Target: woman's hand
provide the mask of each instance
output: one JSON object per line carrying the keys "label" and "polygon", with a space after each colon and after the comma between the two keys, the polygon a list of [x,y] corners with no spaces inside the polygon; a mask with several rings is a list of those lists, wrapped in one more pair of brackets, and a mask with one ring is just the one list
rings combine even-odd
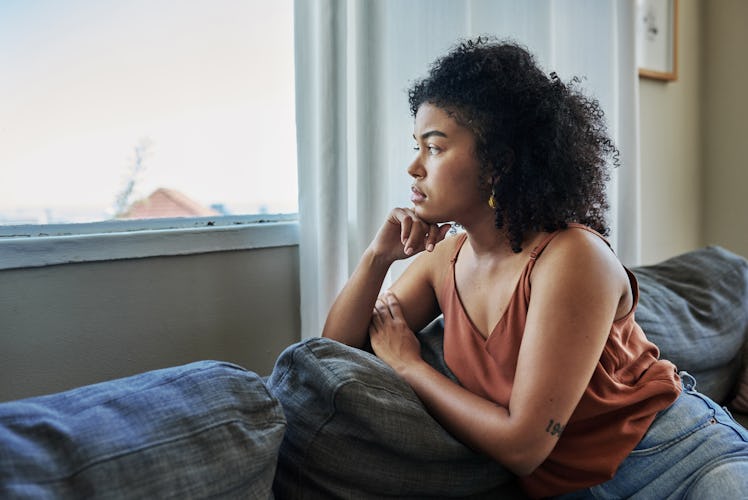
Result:
{"label": "woman's hand", "polygon": [[395,208],[390,213],[370,245],[376,255],[383,256],[392,262],[410,257],[424,250],[431,252],[435,245],[444,239],[452,224],[437,225],[425,222],[417,216],[413,209],[407,208]]}
{"label": "woman's hand", "polygon": [[[323,336],[337,340],[351,346],[364,347],[367,341],[367,333],[371,324],[372,309],[376,307],[377,297],[381,290],[383,282],[393,262],[406,258],[424,250],[430,251],[445,237],[451,226],[447,224],[440,226],[427,223],[418,218],[413,210],[396,208],[392,210],[375,237],[369,245],[345,286],[336,299],[328,314],[323,331]],[[416,325],[433,315],[436,308],[436,299],[430,291],[427,273],[427,266],[422,266],[418,272],[409,271],[415,267],[410,265],[407,272],[411,283],[407,291],[408,298],[414,295],[419,302],[418,306],[408,306],[409,318],[412,314]]]}
{"label": "woman's hand", "polygon": [[420,344],[413,332],[408,326],[404,318],[399,302],[393,293],[387,291],[377,299],[373,312],[369,332],[372,347],[376,355],[398,372],[407,366],[422,360],[420,352]]}

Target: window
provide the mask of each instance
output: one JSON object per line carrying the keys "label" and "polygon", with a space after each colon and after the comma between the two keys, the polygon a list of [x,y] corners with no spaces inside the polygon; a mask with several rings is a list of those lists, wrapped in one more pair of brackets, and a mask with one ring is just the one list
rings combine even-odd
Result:
{"label": "window", "polygon": [[86,223],[113,219],[235,216],[243,214],[288,214],[297,212],[297,191],[293,59],[293,0],[129,0],[124,2],[112,0],[35,0],[0,2],[0,196],[0,225]]}

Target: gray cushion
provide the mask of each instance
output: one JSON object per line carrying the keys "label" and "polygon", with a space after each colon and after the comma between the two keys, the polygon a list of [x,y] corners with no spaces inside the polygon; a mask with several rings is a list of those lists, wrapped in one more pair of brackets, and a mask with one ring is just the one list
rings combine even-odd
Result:
{"label": "gray cushion", "polygon": [[[292,346],[282,353],[268,382],[269,389],[282,402],[288,421],[288,428],[281,447],[274,491],[278,498],[332,499],[431,498],[513,498],[518,494],[511,475],[499,465],[471,451],[446,432],[429,414],[411,388],[384,363],[371,354],[328,339],[316,338]],[[424,346],[426,353],[433,353],[432,344]],[[431,340],[439,344],[438,332]]]}
{"label": "gray cushion", "polygon": [[744,258],[719,247],[707,247],[674,257],[656,265],[640,267],[632,269],[640,284],[640,298],[636,319],[649,339],[660,348],[662,358],[669,359],[681,370],[686,370],[696,378],[698,390],[719,402],[724,402],[732,391],[740,365],[741,349],[748,334],[748,264]]}
{"label": "gray cushion", "polygon": [[57,394],[0,404],[0,498],[191,498],[222,496],[270,499],[278,449],[286,425],[279,402],[271,397],[259,376],[234,365],[207,361],[147,373],[84,387]]}

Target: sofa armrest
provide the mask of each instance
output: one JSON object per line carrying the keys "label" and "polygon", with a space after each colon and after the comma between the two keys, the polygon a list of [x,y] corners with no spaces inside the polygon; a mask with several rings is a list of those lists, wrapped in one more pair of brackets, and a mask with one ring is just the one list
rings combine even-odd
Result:
{"label": "sofa armrest", "polygon": [[639,305],[636,312],[636,319],[649,339],[659,347],[662,357],[671,361],[681,370],[687,370],[697,381],[697,389],[719,403],[726,403],[734,391],[741,366],[742,349],[748,334],[748,262],[742,257],[722,248],[712,246],[685,253],[655,265],[632,268],[640,287]]}
{"label": "sofa armrest", "polygon": [[278,449],[285,429],[285,419],[279,403],[269,393],[260,377],[237,366],[225,363],[204,361],[113,380],[60,393],[0,404],[0,498],[58,498],[107,497],[128,498],[209,497],[228,495],[270,499]]}

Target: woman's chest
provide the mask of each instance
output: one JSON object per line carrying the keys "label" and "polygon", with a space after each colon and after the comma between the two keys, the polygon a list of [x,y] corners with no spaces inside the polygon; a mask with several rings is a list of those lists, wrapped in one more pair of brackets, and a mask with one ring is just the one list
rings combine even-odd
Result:
{"label": "woman's chest", "polygon": [[478,266],[462,265],[459,261],[455,263],[454,276],[455,291],[463,311],[478,334],[485,339],[490,337],[504,317],[511,306],[515,297],[519,292],[525,265],[513,264],[489,268],[482,268]]}

